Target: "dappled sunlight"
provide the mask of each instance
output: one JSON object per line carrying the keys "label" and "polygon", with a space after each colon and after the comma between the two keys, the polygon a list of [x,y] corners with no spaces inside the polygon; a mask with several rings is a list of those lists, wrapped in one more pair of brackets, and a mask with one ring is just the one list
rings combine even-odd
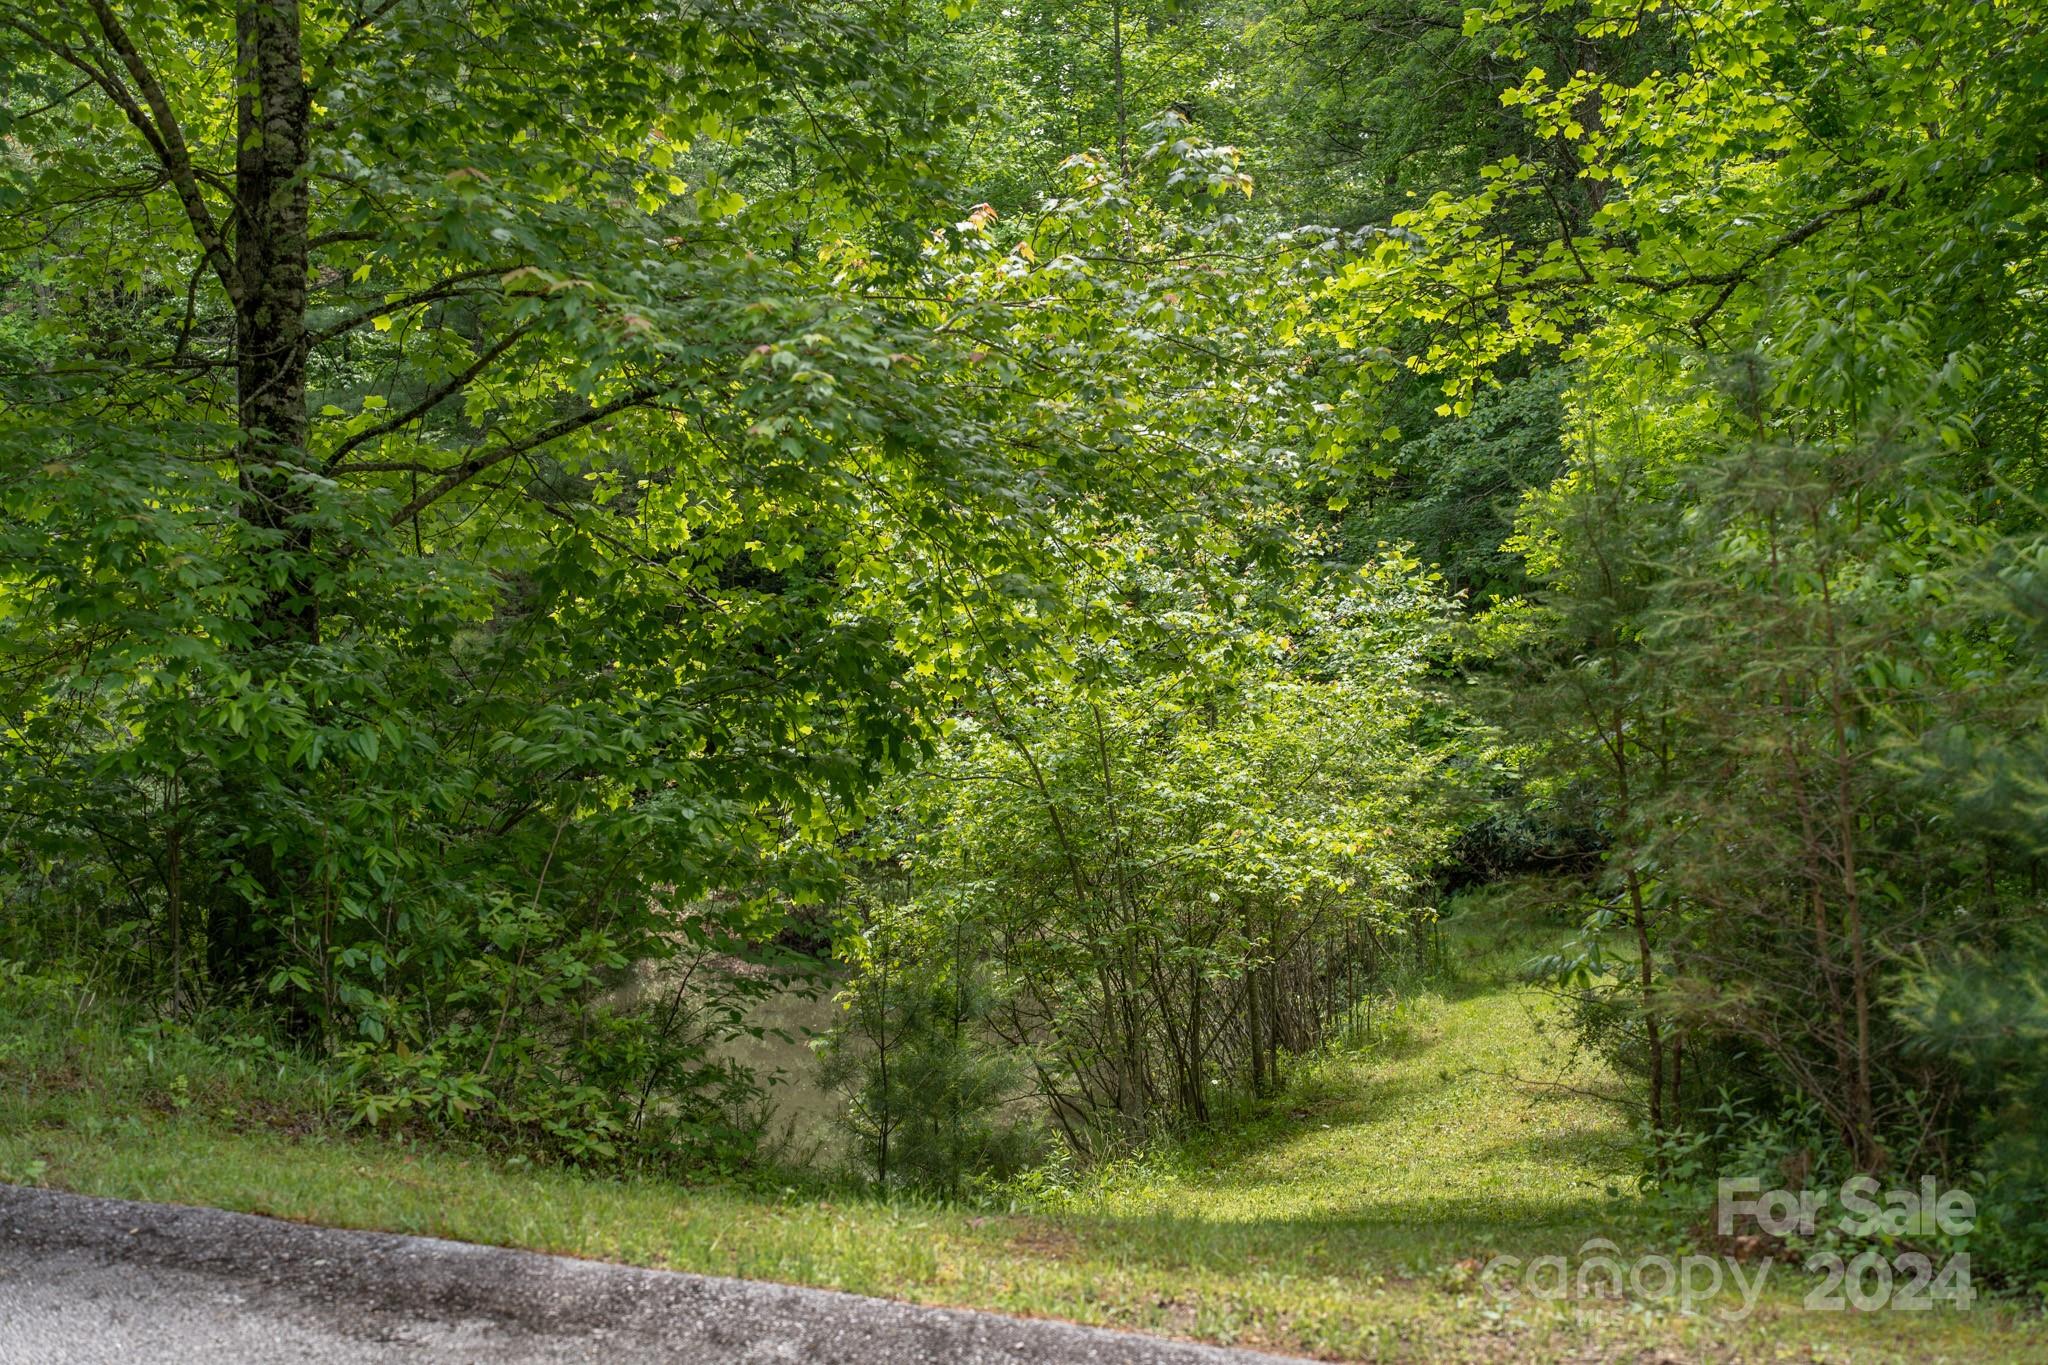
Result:
{"label": "dappled sunlight", "polygon": [[1171,1162],[1114,1168],[1072,1200],[1076,1210],[1120,1220],[1157,1220],[1178,1239],[1205,1221],[1230,1228],[1233,1238],[1260,1226],[1298,1236],[1328,1232],[1352,1253],[1410,1255],[1420,1247],[1561,1245],[1596,1232],[1611,1236],[1630,1211],[1615,1195],[1634,1180],[1625,1114],[1587,1091],[1604,1078],[1590,1063],[1572,1067],[1535,1029],[1552,1005],[1539,991],[1499,986],[1468,992],[1442,1006],[1412,1044],[1383,1057],[1377,1049],[1341,1052],[1319,1063],[1306,1108],[1282,1104],[1276,1115],[1215,1139],[1215,1160],[1201,1143],[1190,1144]]}
{"label": "dappled sunlight", "polygon": [[[1004,0],[490,0],[0,0],[0,1184],[171,1201],[1352,1359],[1684,1362],[2048,1359],[2019,1335],[2048,1295],[2048,0]],[[1505,1257],[1547,1272],[1598,1241],[1639,1267],[1782,1266],[1732,1328],[1682,1292],[1499,1287]]]}

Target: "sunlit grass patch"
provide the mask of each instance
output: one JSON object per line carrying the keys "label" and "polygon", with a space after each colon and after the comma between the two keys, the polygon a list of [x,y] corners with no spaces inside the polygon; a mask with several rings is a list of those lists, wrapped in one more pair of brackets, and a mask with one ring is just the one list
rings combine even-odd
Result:
{"label": "sunlit grass patch", "polygon": [[216,1206],[323,1224],[381,1229],[1151,1331],[1339,1359],[1462,1361],[1583,1359],[1589,1354],[1668,1360],[2039,1360],[2038,1326],[2004,1310],[1933,1314],[1803,1314],[1789,1278],[1741,1325],[1684,1317],[1659,1305],[1499,1303],[1479,1290],[1478,1271],[1490,1254],[1569,1253],[1591,1235],[1643,1246],[1653,1233],[1626,1177],[1634,1161],[1624,1115],[1598,1097],[1604,1077],[1571,1070],[1537,1027],[1548,1005],[1539,992],[1499,986],[1418,998],[1369,1045],[1298,1063],[1286,1092],[1253,1116],[1061,1183],[1042,1183],[1005,1203],[953,1208],[799,1181],[695,1185],[538,1167],[510,1152],[337,1131],[316,1069],[284,1052],[222,1052],[173,1030],[144,1035],[45,997],[10,994],[0,1043],[0,1175],[89,1193]]}

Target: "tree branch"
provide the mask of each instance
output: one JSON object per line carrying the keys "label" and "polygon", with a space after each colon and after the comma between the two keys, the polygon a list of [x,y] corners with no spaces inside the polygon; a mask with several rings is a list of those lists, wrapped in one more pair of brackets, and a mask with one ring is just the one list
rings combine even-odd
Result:
{"label": "tree branch", "polygon": [[315,91],[323,89],[332,76],[338,57],[347,46],[397,7],[401,0],[383,0],[373,8],[358,15],[328,49],[320,74],[310,83]]}
{"label": "tree branch", "polygon": [[89,77],[54,99],[14,116],[13,121],[18,125],[60,106],[97,83]]}
{"label": "tree branch", "polygon": [[378,234],[372,231],[365,230],[340,230],[314,235],[308,239],[308,249],[313,250],[332,245],[343,243],[375,240]]}
{"label": "tree branch", "polygon": [[629,408],[644,404],[667,390],[661,388],[647,387],[633,390],[609,402],[554,423],[529,436],[463,462],[431,488],[413,499],[393,514],[388,523],[395,527],[403,525],[419,512],[484,471],[518,455],[592,425]]}
{"label": "tree branch", "polygon": [[1866,192],[1843,204],[1827,210],[1776,239],[1741,265],[1730,270],[1711,274],[1663,278],[1623,275],[1614,277],[1616,282],[1664,293],[1686,288],[1721,287],[1730,291],[1750,278],[1755,269],[1810,239],[1838,219],[1881,203],[1893,193],[1893,187],[1882,186]]}
{"label": "tree branch", "polygon": [[[1695,330],[1723,306],[1737,288],[1751,279],[1758,268],[1804,243],[1841,218],[1882,203],[1896,193],[1896,187],[1886,186],[1869,190],[1851,200],[1827,210],[1777,238],[1736,267],[1722,271],[1662,277],[1620,273],[1601,279],[1590,274],[1582,260],[1575,261],[1582,275],[1577,279],[1520,279],[1468,297],[1475,304],[1552,290],[1586,288],[1604,283],[1626,285],[1663,295],[1689,289],[1718,288],[1721,292],[1709,306],[1689,323]],[[1566,237],[1565,248],[1577,259],[1576,242]]]}
{"label": "tree branch", "polygon": [[1821,215],[1782,237],[1766,251],[1752,260],[1739,274],[1725,282],[1716,298],[1689,322],[1690,329],[1696,333],[1725,306],[1735,291],[1756,267],[1809,239],[1836,219],[1882,203],[1892,192],[1891,187],[1879,187],[1860,196],[1846,204]]}
{"label": "tree branch", "polygon": [[466,386],[532,329],[531,322],[514,330],[489,349],[470,366],[432,389],[412,406],[383,423],[356,433],[339,444],[325,461],[325,472],[330,476],[336,474],[342,461],[349,453],[365,443],[399,430],[425,415],[441,402]]}
{"label": "tree branch", "polygon": [[413,306],[454,296],[460,284],[495,275],[502,276],[518,266],[495,265],[459,272],[418,292],[362,310],[338,322],[308,332],[308,346],[319,345],[382,316]]}
{"label": "tree branch", "polygon": [[97,69],[62,44],[53,49],[96,79],[149,143],[170,176],[194,232],[232,301],[239,306],[243,296],[233,259],[202,196],[187,145],[166,94],[106,0],[88,0],[104,36],[120,58],[155,119],[146,116],[133,97],[112,73]]}

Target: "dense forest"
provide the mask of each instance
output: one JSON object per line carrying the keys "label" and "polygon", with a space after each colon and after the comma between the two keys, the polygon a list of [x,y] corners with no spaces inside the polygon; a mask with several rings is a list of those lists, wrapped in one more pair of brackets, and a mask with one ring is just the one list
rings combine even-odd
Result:
{"label": "dense forest", "polygon": [[955,1200],[1048,1162],[1086,1166],[1242,1117],[1437,955],[1450,903],[1480,892],[1542,930],[1522,970],[1557,999],[1570,1041],[1625,1079],[1643,1182],[1706,1189],[1742,1161],[1965,1184],[1983,1211],[1971,1250],[1993,1285],[2048,1279],[2048,12],[2028,0],[1008,0],[183,0],[3,3],[0,31],[0,976],[74,979],[158,1025],[258,1033],[340,1078],[346,1123],[459,1135],[598,1171],[731,1169],[764,1160],[763,1076],[731,1052],[761,998],[795,988],[838,1002],[822,1062],[865,1179]]}

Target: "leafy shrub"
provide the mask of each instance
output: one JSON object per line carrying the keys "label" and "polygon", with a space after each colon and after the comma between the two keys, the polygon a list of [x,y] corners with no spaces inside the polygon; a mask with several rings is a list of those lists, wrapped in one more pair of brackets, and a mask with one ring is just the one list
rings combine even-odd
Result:
{"label": "leafy shrub", "polygon": [[[1065,1142],[1094,1158],[1177,1123],[1203,1121],[1227,1097],[1275,1090],[1285,1054],[1316,1049],[1342,1021],[1367,980],[1413,947],[1412,929],[1431,920],[1428,874],[1448,839],[1458,780],[1439,763],[1441,735],[1456,723],[1419,685],[1429,641],[1446,608],[1433,579],[1399,556],[1348,573],[1285,558],[1235,592],[1198,557],[1168,556],[1135,537],[1125,547],[1123,595],[1146,609],[1071,645],[1075,669],[1062,679],[991,680],[975,712],[955,725],[939,762],[891,790],[892,816],[872,829],[869,846],[897,900],[873,929],[904,936],[912,925],[941,926],[964,945],[905,937],[927,954],[985,963],[988,997],[976,1027],[1027,1061],[1041,1104]],[[879,957],[850,984],[854,1010],[915,1017],[917,987],[911,977],[885,981]]]}
{"label": "leafy shrub", "polygon": [[1967,1161],[1980,1183],[1979,1221],[1972,1247],[1990,1269],[2039,1294],[2048,1295],[2048,937],[2035,931],[1994,952],[1964,949],[1944,964],[1928,966],[1905,984],[1898,1007],[1916,1044],[1959,1063],[1970,1083],[1971,1109],[1961,1130]]}

